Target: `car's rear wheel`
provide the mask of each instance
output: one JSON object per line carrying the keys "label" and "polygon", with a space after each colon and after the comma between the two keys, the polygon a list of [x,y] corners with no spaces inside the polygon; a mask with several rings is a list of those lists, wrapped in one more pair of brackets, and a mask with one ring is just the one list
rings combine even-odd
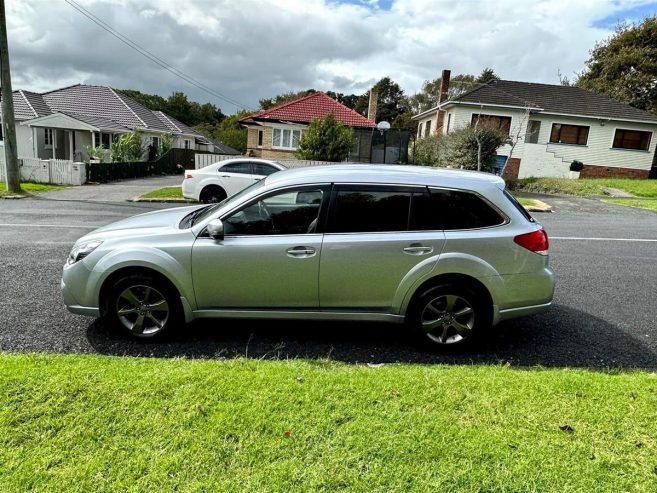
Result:
{"label": "car's rear wheel", "polygon": [[218,186],[206,186],[201,192],[200,197],[200,201],[204,203],[217,203],[223,201],[227,196],[225,190]]}
{"label": "car's rear wheel", "polygon": [[446,284],[426,289],[412,304],[409,321],[423,346],[433,349],[444,349],[468,346],[478,339],[481,329],[490,324],[488,312],[485,302],[478,297],[476,292],[465,287],[454,284]]}
{"label": "car's rear wheel", "polygon": [[159,338],[170,332],[181,323],[181,309],[179,299],[173,288],[161,280],[152,276],[139,274],[123,277],[114,283],[110,290],[105,303],[104,318],[111,327],[129,334],[133,337],[143,339],[150,339]]}

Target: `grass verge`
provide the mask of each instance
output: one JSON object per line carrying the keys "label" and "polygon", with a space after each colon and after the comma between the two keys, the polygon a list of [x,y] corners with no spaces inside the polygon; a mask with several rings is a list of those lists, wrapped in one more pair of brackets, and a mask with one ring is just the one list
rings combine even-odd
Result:
{"label": "grass verge", "polygon": [[[65,188],[64,186],[58,185],[45,184],[35,183],[21,183],[22,193],[18,195],[36,194],[58,190]],[[4,182],[0,184],[0,197],[3,197],[13,195],[17,195],[8,192],[6,188],[6,184]]]}
{"label": "grass verge", "polygon": [[609,200],[604,200],[605,202],[630,207],[643,209],[652,211],[657,212],[657,200],[643,199],[607,199]]}
{"label": "grass verge", "polygon": [[616,188],[639,197],[652,197],[657,198],[657,180],[619,179],[579,179],[543,178],[525,178],[510,183],[511,188],[517,191],[550,194],[559,194],[583,196],[600,196],[605,195],[604,188]]}
{"label": "grass verge", "polygon": [[181,187],[180,186],[176,187],[166,187],[151,191],[138,197],[138,199],[166,199],[170,200],[174,199],[179,200],[184,200],[182,193]]}
{"label": "grass verge", "polygon": [[0,355],[0,491],[236,491],[482,491],[511,492],[534,491],[654,491],[657,487],[657,376],[641,372],[613,374],[568,370],[515,370],[507,367],[391,365],[375,368],[320,361],[206,361],[121,358],[97,356]]}

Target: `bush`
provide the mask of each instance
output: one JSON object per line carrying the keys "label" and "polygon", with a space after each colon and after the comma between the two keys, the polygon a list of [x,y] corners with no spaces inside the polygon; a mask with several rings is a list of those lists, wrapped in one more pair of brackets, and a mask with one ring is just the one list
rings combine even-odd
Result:
{"label": "bush", "polygon": [[323,120],[312,120],[307,131],[301,136],[296,154],[299,159],[310,160],[332,161],[337,162],[345,160],[354,147],[356,140],[352,130],[345,124],[336,120],[333,114],[329,113]]}
{"label": "bush", "polygon": [[162,156],[172,148],[173,142],[173,136],[170,132],[161,136],[159,140],[157,152],[158,152],[158,156]]}
{"label": "bush", "polygon": [[580,172],[583,168],[584,166],[582,162],[581,161],[573,160],[570,165],[570,171],[576,172]]}
{"label": "bush", "polygon": [[142,160],[146,151],[146,147],[144,143],[143,137],[140,131],[135,130],[129,133],[123,134],[113,143],[111,151],[111,160],[114,162],[134,162]]}
{"label": "bush", "polygon": [[90,145],[85,145],[85,149],[90,159],[98,160],[102,162],[105,157],[105,148],[101,145],[94,147]]}
{"label": "bush", "polygon": [[442,137],[442,142],[440,146],[440,163],[469,170],[492,171],[496,162],[497,149],[507,141],[508,135],[496,128],[480,124],[476,126],[471,125],[456,130]]}
{"label": "bush", "polygon": [[436,167],[441,166],[440,157],[441,153],[440,150],[442,137],[433,135],[416,141],[415,145],[412,152],[412,158],[413,164],[423,166],[431,166]]}

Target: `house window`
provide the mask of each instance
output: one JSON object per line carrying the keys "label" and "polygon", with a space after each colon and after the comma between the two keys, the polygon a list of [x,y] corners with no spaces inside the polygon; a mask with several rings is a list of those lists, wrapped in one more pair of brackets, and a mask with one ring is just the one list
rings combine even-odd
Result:
{"label": "house window", "polygon": [[184,141],[184,148],[186,149],[190,149],[191,142],[189,141],[191,140],[186,139]]}
{"label": "house window", "polygon": [[528,123],[526,135],[525,139],[526,143],[530,143],[534,144],[538,143],[538,139],[540,131],[541,121],[530,120]]}
{"label": "house window", "polygon": [[445,133],[448,133],[450,128],[451,121],[452,115],[452,113],[448,113],[447,116],[447,121]]}
{"label": "house window", "polygon": [[425,137],[427,137],[430,135],[431,129],[431,120],[429,120],[425,122]]}
{"label": "house window", "polygon": [[578,145],[586,145],[588,140],[589,126],[558,124],[554,123],[552,126],[550,137],[550,143],[556,143]]}
{"label": "house window", "polygon": [[295,149],[298,147],[298,143],[301,136],[301,130],[283,129],[277,128],[273,128],[273,143],[272,147],[277,148],[291,149]]}
{"label": "house window", "polygon": [[616,129],[616,130],[613,142],[613,148],[639,150],[647,151],[649,150],[652,132],[621,129]]}
{"label": "house window", "polygon": [[53,145],[53,133],[52,129],[48,128],[44,128],[44,145],[50,147]]}
{"label": "house window", "polygon": [[491,128],[497,129],[508,135],[510,132],[511,121],[512,119],[511,117],[491,115],[485,114],[472,114],[471,123],[473,125],[481,125],[486,127]]}
{"label": "house window", "polygon": [[258,130],[258,136],[257,143],[257,147],[262,147],[263,145],[264,135],[264,131],[262,130]]}
{"label": "house window", "polygon": [[105,150],[110,148],[111,139],[111,135],[107,133],[102,133],[101,136],[101,144]]}

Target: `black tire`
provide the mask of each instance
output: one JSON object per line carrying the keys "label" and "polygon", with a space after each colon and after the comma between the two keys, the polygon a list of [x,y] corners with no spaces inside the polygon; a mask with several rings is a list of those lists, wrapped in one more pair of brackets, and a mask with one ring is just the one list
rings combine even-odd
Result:
{"label": "black tire", "polygon": [[122,277],[113,283],[105,300],[103,318],[106,324],[111,328],[127,334],[134,338],[156,340],[169,334],[183,324],[182,309],[179,296],[175,289],[168,283],[157,277],[144,274],[135,274]]}
{"label": "black tire", "polygon": [[207,186],[201,191],[199,198],[202,203],[216,203],[220,202],[225,199],[227,195],[224,189],[220,187],[215,185]]}
{"label": "black tire", "polygon": [[417,340],[422,347],[434,351],[448,351],[470,347],[479,340],[482,332],[491,325],[491,310],[486,301],[481,299],[474,290],[455,284],[443,284],[425,289],[414,299],[409,308],[408,323],[415,334]]}

